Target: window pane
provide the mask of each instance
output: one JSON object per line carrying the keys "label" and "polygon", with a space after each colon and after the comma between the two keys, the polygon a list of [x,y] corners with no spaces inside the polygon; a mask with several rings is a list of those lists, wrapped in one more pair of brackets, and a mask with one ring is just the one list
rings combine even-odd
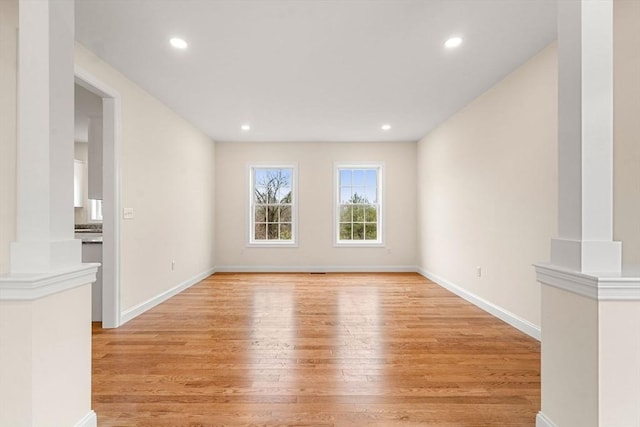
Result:
{"label": "window pane", "polygon": [[267,226],[267,239],[270,240],[277,240],[279,236],[279,224],[277,223],[268,223]]}
{"label": "window pane", "polygon": [[282,223],[280,226],[280,239],[283,240],[291,240],[292,238],[292,228],[290,223]]}
{"label": "window pane", "polygon": [[266,203],[267,201],[266,193],[266,189],[263,187],[256,187],[254,191],[254,201],[258,203]]}
{"label": "window pane", "polygon": [[280,209],[280,221],[283,222],[291,222],[292,220],[292,212],[291,214],[292,209],[291,206],[281,206]]}
{"label": "window pane", "polygon": [[365,206],[365,221],[368,222],[377,222],[377,208],[374,206],[368,205],[370,206]]}
{"label": "window pane", "polygon": [[277,203],[284,198],[290,196],[292,185],[292,177],[293,169],[254,168],[254,176],[255,200],[265,203]]}
{"label": "window pane", "polygon": [[352,182],[351,177],[352,173],[350,169],[341,169],[339,173],[339,177],[340,181],[339,185],[342,186],[350,186]]}
{"label": "window pane", "polygon": [[272,187],[266,188],[265,203],[272,204],[278,203],[277,202],[277,198],[276,189]]}
{"label": "window pane", "polygon": [[353,240],[364,240],[364,224],[362,223],[354,223],[353,226]]}
{"label": "window pane", "polygon": [[342,204],[349,203],[351,198],[351,187],[341,187],[340,192],[340,203]]}
{"label": "window pane", "polygon": [[364,203],[366,202],[365,198],[365,194],[364,187],[353,187],[353,195],[351,201],[353,203]]}
{"label": "window pane", "polygon": [[282,183],[282,187],[288,187],[290,188],[292,180],[292,170],[287,168],[283,169],[276,169],[275,171],[280,174],[280,179]]}
{"label": "window pane", "polygon": [[273,180],[274,176],[278,174],[279,170],[277,169],[265,169],[265,174],[267,181],[269,181]]}
{"label": "window pane", "polygon": [[275,175],[276,178],[275,183],[276,191],[275,191],[278,204],[279,203],[291,203],[292,199],[292,169],[279,169],[281,170],[276,170]]}
{"label": "window pane", "polygon": [[280,207],[279,206],[269,205],[267,208],[267,222],[271,222],[276,223],[279,221],[279,211]]}
{"label": "window pane", "polygon": [[292,201],[292,192],[290,187],[283,187],[285,188],[281,188],[278,190],[277,201],[279,203],[291,203]]}
{"label": "window pane", "polygon": [[357,169],[353,170],[353,185],[356,186],[364,186],[365,184],[365,170],[361,169]]}
{"label": "window pane", "polygon": [[340,209],[340,222],[351,222],[352,220],[352,216],[353,206],[348,205],[346,206],[341,206]]}
{"label": "window pane", "polygon": [[262,223],[258,223],[260,224],[255,224],[254,239],[257,240],[265,240],[266,238],[266,224]]}
{"label": "window pane", "polygon": [[257,188],[257,186],[263,186],[266,181],[267,170],[262,168],[255,168],[254,171],[254,184]]}
{"label": "window pane", "polygon": [[366,198],[369,203],[377,203],[377,192],[376,188],[370,187],[365,187],[365,194]]}
{"label": "window pane", "polygon": [[261,222],[266,222],[266,207],[264,206],[256,206],[255,209],[255,215],[254,220],[256,223]]}
{"label": "window pane", "polygon": [[376,240],[377,238],[377,224],[373,223],[366,223],[365,226],[365,239],[368,240]]}
{"label": "window pane", "polygon": [[365,185],[368,187],[373,187],[373,188],[377,187],[377,170],[373,169],[370,169],[366,170],[366,178]]}
{"label": "window pane", "polygon": [[345,224],[344,223],[340,224],[340,240],[350,240],[352,239],[351,230],[352,232],[352,227],[350,223]]}
{"label": "window pane", "polygon": [[363,222],[365,221],[364,212],[364,206],[362,205],[356,205],[354,206],[353,207],[353,221],[356,222]]}

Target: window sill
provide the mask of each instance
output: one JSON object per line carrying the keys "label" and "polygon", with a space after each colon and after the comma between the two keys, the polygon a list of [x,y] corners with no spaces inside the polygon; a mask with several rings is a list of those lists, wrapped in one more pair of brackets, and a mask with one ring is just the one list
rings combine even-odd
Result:
{"label": "window sill", "polygon": [[381,248],[385,247],[385,246],[384,242],[376,242],[378,241],[370,242],[365,242],[360,241],[356,242],[334,242],[334,247],[346,248],[350,248],[354,247],[358,248],[369,247]]}
{"label": "window sill", "polygon": [[253,248],[297,248],[298,246],[297,242],[285,242],[269,241],[267,242],[250,242],[246,244],[246,247]]}

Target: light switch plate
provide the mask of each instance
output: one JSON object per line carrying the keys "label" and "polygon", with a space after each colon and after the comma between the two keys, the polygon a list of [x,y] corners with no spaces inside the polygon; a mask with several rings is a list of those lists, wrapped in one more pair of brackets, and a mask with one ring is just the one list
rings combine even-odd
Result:
{"label": "light switch plate", "polygon": [[133,219],[134,217],[134,213],[133,208],[123,208],[123,219]]}

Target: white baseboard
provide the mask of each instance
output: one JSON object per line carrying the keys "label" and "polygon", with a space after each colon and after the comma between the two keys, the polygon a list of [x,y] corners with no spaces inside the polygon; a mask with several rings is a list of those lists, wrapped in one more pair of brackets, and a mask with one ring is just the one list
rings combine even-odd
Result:
{"label": "white baseboard", "polygon": [[536,427],[556,427],[556,425],[547,417],[540,411],[537,415],[536,420]]}
{"label": "white baseboard", "polygon": [[445,279],[423,269],[418,266],[417,272],[432,281],[482,309],[535,339],[541,341],[541,332],[540,327],[480,297],[457,285]]}
{"label": "white baseboard", "polygon": [[393,272],[416,272],[416,266],[410,265],[375,265],[371,266],[367,265],[361,266],[265,266],[243,265],[232,265],[228,266],[216,266],[215,272],[240,273],[321,273],[325,272],[330,273],[370,273]]}
{"label": "white baseboard", "polygon": [[143,313],[165,301],[213,274],[217,271],[214,267],[191,278],[164,292],[146,301],[128,309],[122,312],[120,325],[122,325]]}
{"label": "white baseboard", "polygon": [[73,426],[75,427],[97,427],[97,418],[96,413],[92,410],[88,413],[80,420]]}

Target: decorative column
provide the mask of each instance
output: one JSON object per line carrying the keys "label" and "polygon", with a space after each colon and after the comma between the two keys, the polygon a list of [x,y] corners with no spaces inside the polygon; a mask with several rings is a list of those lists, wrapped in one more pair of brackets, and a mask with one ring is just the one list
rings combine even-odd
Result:
{"label": "decorative column", "polygon": [[559,2],[558,7],[558,78],[558,184],[559,204],[558,229],[559,237],[551,241],[551,263],[578,271],[621,272],[621,244],[613,241],[613,79],[613,38],[612,2],[608,0],[602,1],[583,1],[571,0]]}
{"label": "decorative column", "polygon": [[15,161],[17,178],[17,240],[11,244],[9,273],[0,277],[0,425],[19,427],[54,426],[95,427],[97,417],[91,409],[91,284],[95,279],[97,264],[81,264],[81,242],[74,239],[73,184],[74,50],[74,0],[1,0],[14,2],[18,13],[6,18],[18,23],[18,101],[16,106],[18,119],[17,157]]}
{"label": "decorative column", "polygon": [[59,1],[19,1],[19,45],[18,49],[19,67],[18,105],[17,190],[17,241],[12,244],[10,272],[15,273],[43,272],[77,265],[81,261],[81,242],[73,239],[73,192],[68,190],[73,188],[74,66],[74,2],[67,0]]}
{"label": "decorative column", "polygon": [[542,284],[542,409],[537,418],[537,427],[621,427],[638,425],[640,418],[640,334],[629,330],[629,322],[640,330],[640,305],[629,306],[640,300],[640,278],[626,277],[622,273],[622,244],[613,240],[613,0],[563,0],[558,2],[558,195],[558,238],[551,240],[551,263],[536,265],[537,278]]}

